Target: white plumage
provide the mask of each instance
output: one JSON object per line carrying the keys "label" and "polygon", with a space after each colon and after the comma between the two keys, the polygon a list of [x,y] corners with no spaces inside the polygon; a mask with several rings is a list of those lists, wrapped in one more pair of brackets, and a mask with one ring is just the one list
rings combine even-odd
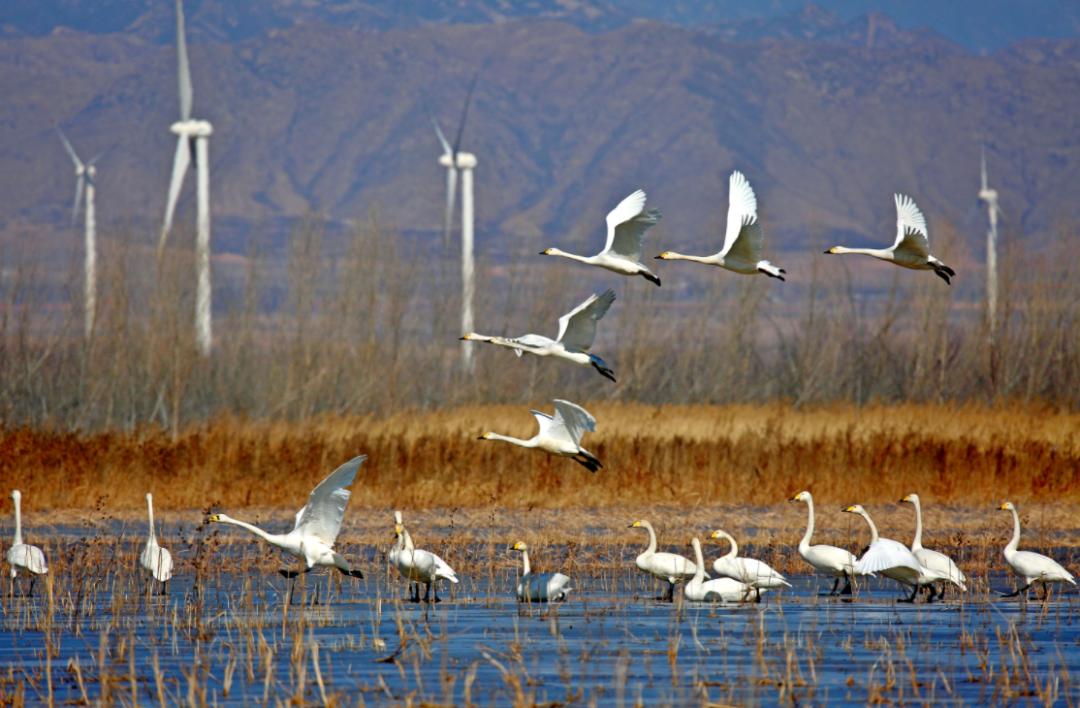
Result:
{"label": "white plumage", "polygon": [[649,536],[649,541],[647,549],[637,557],[635,563],[640,570],[657,578],[668,582],[668,588],[664,598],[673,602],[674,586],[679,581],[693,577],[700,568],[703,574],[703,569],[681,555],[665,552],[657,552],[657,539],[655,531],[650,522],[643,520],[632,522],[629,528],[645,528]]}
{"label": "white plumage", "polygon": [[696,602],[741,602],[753,597],[760,600],[760,593],[765,591],[756,589],[738,580],[729,577],[725,577],[708,580],[704,570],[704,560],[699,539],[695,537],[691,542],[695,555],[696,563],[696,572],[686,583],[684,587],[684,596],[689,600]]}
{"label": "white plumage", "polygon": [[554,399],[555,412],[552,416],[536,410],[530,411],[537,421],[539,429],[536,435],[528,439],[520,439],[491,432],[485,433],[479,439],[503,441],[523,447],[539,449],[554,455],[570,458],[595,473],[602,465],[598,459],[579,445],[584,432],[592,432],[596,430],[596,419],[581,406],[565,400]]}
{"label": "white plumage", "polygon": [[538,356],[551,356],[584,366],[592,366],[602,375],[615,382],[614,373],[600,357],[589,353],[596,336],[597,323],[606,313],[615,299],[615,293],[610,289],[600,294],[594,294],[568,313],[559,318],[559,330],[556,340],[532,333],[513,338],[468,333],[462,336],[462,340],[487,342],[514,350],[519,357],[526,353]]}
{"label": "white plumage", "polygon": [[13,500],[15,521],[15,528],[12,546],[7,550],[6,559],[10,566],[10,575],[13,584],[18,574],[18,570],[22,570],[30,574],[31,582],[26,596],[32,596],[33,590],[37,575],[47,574],[48,568],[44,554],[39,547],[23,543],[21,524],[21,492],[13,489],[11,496]]}
{"label": "white plumage", "polygon": [[164,585],[172,577],[173,561],[170,552],[159,545],[156,536],[154,524],[152,495],[148,492],[146,497],[148,508],[149,530],[147,539],[140,556],[140,565],[150,573],[153,578],[163,584],[162,593],[166,592]]}
{"label": "white plumage", "polygon": [[923,528],[920,497],[913,493],[905,496],[900,502],[913,504],[916,516],[916,526],[914,539],[910,548],[922,566],[943,577],[945,581],[953,584],[966,592],[966,577],[951,558],[940,552],[924,548],[922,544],[922,532]]}
{"label": "white plumage", "polygon": [[539,254],[558,256],[601,267],[619,274],[633,276],[639,275],[659,286],[662,281],[640,261],[645,233],[661,219],[660,211],[656,209],[645,210],[646,193],[639,189],[622,200],[606,217],[607,237],[604,249],[595,256],[582,256],[565,252],[557,248],[547,248]]}
{"label": "white plumage", "polygon": [[561,573],[549,573],[533,574],[531,569],[527,544],[518,540],[511,549],[522,553],[522,575],[516,587],[516,597],[521,602],[561,602],[566,600],[568,593],[572,590],[569,577]]}
{"label": "white plumage", "polygon": [[836,245],[824,252],[828,254],[863,254],[907,268],[919,270],[932,270],[948,284],[951,284],[951,277],[955,276],[955,271],[929,253],[927,228],[925,218],[913,199],[901,194],[895,194],[894,199],[897,215],[897,234],[894,244],[888,249],[868,248],[850,248]]}
{"label": "white plumage", "polygon": [[[352,484],[359,468],[367,456],[361,455],[340,466],[311,491],[307,504],[296,514],[294,528],[286,534],[271,534],[251,524],[230,517],[224,514],[213,514],[207,520],[211,522],[226,523],[244,528],[274,546],[303,561],[305,574],[317,566],[337,568],[342,574],[362,578],[362,572],[351,568],[350,564],[333,549],[351,493],[346,487]],[[282,575],[293,578],[297,575],[297,571],[281,570]]]}
{"label": "white plumage", "polygon": [[1004,557],[1013,572],[1024,580],[1024,585],[1007,596],[1013,596],[1026,592],[1033,583],[1038,582],[1044,586],[1044,597],[1047,597],[1049,592],[1048,583],[1063,582],[1076,585],[1074,576],[1056,561],[1049,557],[1035,552],[1017,550],[1020,538],[1020,521],[1015,505],[1007,500],[998,509],[1012,512],[1014,524],[1014,534],[1004,550]]}
{"label": "white plumage", "polygon": [[798,548],[800,556],[819,573],[835,579],[830,595],[838,594],[839,582],[842,577],[846,579],[845,587],[839,594],[850,594],[852,580],[855,574],[854,566],[857,560],[855,556],[845,549],[826,544],[810,545],[815,526],[815,516],[812,494],[808,491],[802,491],[794,496],[790,501],[795,502],[806,502],[808,509],[807,530],[800,542]]}
{"label": "white plumage", "polygon": [[763,274],[783,281],[786,271],[763,259],[764,237],[758,217],[756,196],[746,177],[740,171],[734,171],[729,178],[729,203],[723,248],[718,253],[708,256],[690,256],[671,251],[665,251],[655,258],[663,260],[686,260],[719,267],[741,274]]}
{"label": "white plumage", "polygon": [[[390,563],[396,567],[401,576],[412,583],[423,583],[426,587],[423,601],[428,601],[434,586],[434,602],[440,602],[437,592],[437,581],[443,579],[455,584],[459,582],[455,572],[445,561],[435,554],[415,547],[408,530],[404,527],[401,512],[394,511],[396,544],[389,554]],[[418,586],[410,594],[410,601],[420,602]]]}
{"label": "white plumage", "polygon": [[741,557],[737,554],[739,550],[736,540],[728,533],[722,530],[714,530],[710,538],[727,540],[731,546],[729,552],[714,561],[713,566],[714,573],[719,576],[733,578],[755,589],[791,587],[784,576],[762,561],[753,558]]}
{"label": "white plumage", "polygon": [[860,504],[847,507],[844,511],[862,516],[870,528],[871,540],[867,549],[855,564],[855,571],[862,575],[872,575],[879,574],[913,588],[912,594],[906,601],[913,602],[920,587],[929,585],[944,578],[938,574],[922,566],[909,548],[897,541],[879,536],[876,526],[866,510]]}

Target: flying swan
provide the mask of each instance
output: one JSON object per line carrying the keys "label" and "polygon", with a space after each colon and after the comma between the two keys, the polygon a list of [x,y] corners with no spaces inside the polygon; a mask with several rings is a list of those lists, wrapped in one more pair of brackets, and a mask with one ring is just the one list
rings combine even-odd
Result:
{"label": "flying swan", "polygon": [[606,313],[615,299],[615,293],[610,289],[601,294],[592,295],[573,310],[559,318],[559,331],[556,340],[537,334],[528,334],[515,338],[509,338],[468,333],[462,336],[462,340],[487,342],[512,349],[519,358],[525,352],[538,356],[551,356],[584,366],[593,366],[599,373],[612,381],[616,381],[614,373],[601,358],[588,352],[595,340],[597,323]]}
{"label": "flying swan", "polygon": [[693,562],[680,555],[666,552],[657,552],[657,539],[655,531],[650,522],[643,520],[632,522],[628,528],[645,528],[649,536],[648,548],[636,558],[636,565],[641,571],[668,582],[668,588],[666,594],[661,599],[670,602],[674,601],[674,586],[680,580],[692,578],[699,569],[704,575],[704,570],[700,563],[696,566]]}
{"label": "flying swan", "polygon": [[824,252],[828,254],[864,254],[911,269],[920,270],[932,270],[949,285],[956,272],[929,253],[927,226],[923,215],[916,204],[911,198],[901,194],[895,194],[894,198],[897,212],[897,237],[892,247],[886,249],[870,248],[850,248],[836,245]]}
{"label": "flying swan", "polygon": [[[855,572],[864,575],[880,574],[913,588],[912,595],[900,601],[913,603],[920,588],[946,578],[921,565],[910,549],[897,541],[879,536],[876,526],[867,512],[861,505],[856,504],[845,508],[845,512],[858,514],[866,521],[870,529],[871,537],[869,546],[855,565]],[[935,596],[931,595],[928,601],[933,601]]]}
{"label": "flying swan", "polygon": [[172,576],[173,562],[170,552],[158,544],[154,526],[152,494],[147,493],[146,498],[148,507],[149,533],[145,544],[139,558],[141,566],[150,573],[153,578],[162,584],[161,595],[167,594],[168,581]]}
{"label": "flying swan", "polygon": [[532,438],[525,440],[489,432],[482,435],[479,439],[504,441],[522,447],[539,449],[551,454],[570,458],[595,473],[602,465],[596,457],[580,446],[580,441],[585,431],[594,432],[596,428],[595,418],[583,408],[571,402],[559,399],[554,399],[555,412],[554,416],[535,410],[530,411],[537,421],[540,430]]}
{"label": "flying swan", "polygon": [[684,595],[688,600],[696,602],[742,602],[753,594],[759,600],[761,591],[730,577],[725,577],[708,580],[704,570],[704,561],[699,539],[694,537],[691,541],[697,563],[695,573],[686,583],[684,587]]}
{"label": "flying swan", "polygon": [[[916,525],[914,538],[910,548],[922,566],[943,576],[945,580],[957,586],[961,591],[966,591],[966,577],[952,559],[940,552],[924,548],[922,544],[922,532],[923,528],[920,497],[912,492],[901,499],[901,503],[910,503],[914,506],[916,518]],[[944,597],[944,582],[939,596]],[[935,593],[933,586],[931,586],[931,594]]]}
{"label": "flying swan", "polygon": [[757,202],[755,194],[745,176],[740,171],[734,171],[729,178],[729,205],[724,243],[720,252],[710,256],[693,256],[680,254],[672,251],[665,251],[655,258],[663,260],[686,260],[720,267],[736,273],[745,274],[760,273],[784,281],[785,270],[763,259],[764,237],[757,213]]}
{"label": "flying swan", "polygon": [[1004,549],[1005,560],[1015,574],[1024,579],[1024,585],[1004,596],[1011,597],[1024,593],[1036,582],[1042,584],[1044,591],[1043,600],[1049,596],[1049,582],[1065,582],[1076,585],[1073,575],[1057,562],[1047,556],[1034,552],[1017,550],[1020,538],[1020,521],[1015,505],[1007,500],[998,509],[1012,512],[1014,524],[1013,536]]}
{"label": "flying swan", "polygon": [[427,587],[422,601],[428,602],[434,585],[434,602],[441,602],[437,593],[437,580],[444,579],[456,584],[459,580],[454,570],[436,554],[424,550],[416,549],[409,533],[403,524],[401,511],[394,511],[396,544],[389,554],[390,563],[396,567],[402,577],[410,581],[410,602],[420,602],[418,583],[424,583]]}
{"label": "flying swan", "polygon": [[782,575],[761,560],[738,556],[738,544],[730,534],[722,530],[715,530],[709,535],[713,539],[725,539],[730,545],[729,552],[714,561],[713,566],[714,573],[719,576],[735,579],[752,589],[768,589],[792,586]]}
{"label": "flying swan", "polygon": [[557,248],[546,248],[540,255],[558,256],[601,267],[616,273],[632,276],[640,275],[660,287],[661,280],[641,262],[642,245],[646,231],[657,223],[662,216],[658,209],[645,210],[646,193],[639,189],[622,200],[606,217],[607,238],[604,250],[593,256],[582,256],[565,252]]}
{"label": "flying swan", "polygon": [[527,544],[518,540],[511,549],[522,553],[523,570],[522,576],[516,588],[518,602],[561,602],[567,600],[567,594],[572,590],[569,586],[571,581],[569,577],[561,573],[552,573],[532,574],[530,564]]}
{"label": "flying swan", "polygon": [[357,578],[363,578],[362,571],[352,568],[346,559],[332,549],[339,532],[351,492],[345,488],[352,484],[359,467],[366,460],[366,455],[360,455],[340,466],[311,491],[308,502],[296,515],[294,528],[286,534],[271,534],[253,525],[230,517],[222,513],[210,515],[208,522],[231,524],[246,529],[270,544],[303,561],[304,569],[300,571],[285,569],[278,570],[284,577],[293,579],[301,573],[306,573],[318,566],[337,568],[342,574]]}
{"label": "flying swan", "polygon": [[[848,595],[852,592],[852,581],[855,574],[854,567],[857,561],[856,557],[846,549],[824,544],[814,545],[810,544],[815,527],[815,517],[812,494],[808,491],[802,491],[788,501],[795,502],[806,502],[808,509],[807,529],[798,546],[799,555],[820,574],[835,578],[832,588],[828,594],[833,595],[841,594]],[[838,594],[837,590],[841,577],[846,579],[844,587]]]}
{"label": "flying swan", "polygon": [[26,597],[32,597],[33,589],[37,575],[47,574],[48,570],[44,554],[40,548],[23,542],[21,524],[21,491],[13,490],[11,494],[14,505],[15,526],[13,544],[7,551],[6,558],[10,566],[10,574],[13,590],[19,568],[30,574],[30,584]]}

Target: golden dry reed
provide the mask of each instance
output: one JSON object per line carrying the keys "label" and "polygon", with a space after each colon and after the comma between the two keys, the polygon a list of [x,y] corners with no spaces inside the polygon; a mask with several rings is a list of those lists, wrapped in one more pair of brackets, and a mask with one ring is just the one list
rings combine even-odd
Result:
{"label": "golden dry reed", "polygon": [[911,405],[857,407],[849,405],[797,410],[785,405],[686,406],[585,402],[598,419],[598,432],[586,436],[583,444],[604,462],[603,470],[593,475],[572,461],[476,437],[489,430],[522,437],[532,436],[535,422],[521,406],[474,406],[373,417],[320,417],[297,422],[251,422],[226,418],[183,429],[174,437],[154,426],[137,432],[77,433],[27,428],[0,431],[0,487],[22,489],[35,508],[87,509],[104,502],[112,510],[142,510],[147,490],[161,509],[297,507],[317,482],[340,463],[361,452],[369,456],[354,486],[353,505],[362,508],[592,508],[667,505],[688,509],[726,504],[772,505],[807,487],[821,503],[891,503],[913,490],[934,503],[987,504],[1008,497],[1018,502],[1073,503],[1080,501],[1080,414],[1025,407],[1000,408]]}

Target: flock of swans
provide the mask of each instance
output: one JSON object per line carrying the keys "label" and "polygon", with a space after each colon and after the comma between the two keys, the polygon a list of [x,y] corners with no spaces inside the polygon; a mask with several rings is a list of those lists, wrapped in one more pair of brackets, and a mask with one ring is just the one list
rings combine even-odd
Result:
{"label": "flock of swans", "polygon": [[[883,576],[912,589],[905,601],[914,602],[921,590],[929,593],[928,602],[943,596],[947,584],[966,591],[966,576],[948,556],[922,547],[922,513],[919,497],[913,493],[901,500],[914,505],[916,527],[911,547],[881,536],[868,512],[859,504],[843,510],[861,516],[869,526],[870,542],[859,557],[837,546],[810,544],[815,530],[813,499],[806,490],[790,500],[808,504],[808,524],[797,551],[815,573],[835,579],[829,594],[850,594],[857,576]],[[666,600],[673,601],[676,583],[684,582],[684,596],[691,601],[759,601],[763,592],[791,586],[785,577],[760,560],[740,556],[736,538],[722,529],[711,531],[710,538],[725,541],[730,550],[711,564],[715,579],[708,576],[699,538],[691,538],[694,559],[658,550],[656,531],[648,521],[638,520],[630,526],[648,531],[648,547],[634,561],[639,571],[667,582]],[[318,567],[334,568],[348,577],[363,578],[363,574],[334,549],[356,474],[367,456],[358,456],[337,468],[313,490],[288,533],[274,534],[220,512],[208,516],[208,522],[239,526],[298,560],[298,566],[278,571],[292,581]],[[613,289],[591,296],[560,318],[556,339],[536,334],[508,337],[466,333],[461,339],[486,342],[513,350],[515,354],[557,358],[594,369],[614,382],[614,370],[591,351],[599,323],[616,299]],[[655,259],[693,261],[747,275],[760,274],[783,281],[786,271],[764,258],[764,240],[754,191],[743,173],[730,174],[727,222],[722,250],[710,256],[692,256],[664,250]],[[620,202],[606,217],[607,238],[604,250],[593,256],[582,256],[547,247],[541,254],[566,258],[628,276],[639,276],[659,286],[661,278],[641,261],[646,232],[661,220],[660,210],[645,208],[646,192],[638,189]],[[540,428],[531,439],[519,439],[488,431],[480,439],[501,441],[571,459],[595,473],[603,466],[598,458],[580,445],[584,433],[596,430],[596,419],[582,407],[565,399],[554,399],[554,414],[532,411]],[[831,247],[826,254],[865,254],[909,269],[931,270],[948,284],[956,273],[929,252],[926,220],[912,198],[896,193],[897,230],[894,244],[888,249]],[[455,571],[437,554],[416,548],[399,510],[394,512],[395,544],[387,558],[410,587],[409,600],[438,602],[438,582],[459,583]],[[1006,501],[1000,508],[1014,514],[1014,534],[1004,552],[1006,562],[1023,581],[1013,596],[1039,582],[1048,596],[1048,583],[1075,583],[1074,577],[1051,557],[1017,549],[1021,525],[1014,505]],[[515,591],[519,600],[533,602],[566,600],[572,580],[562,573],[533,574],[526,544],[519,541],[510,549],[521,554],[523,573]],[[44,552],[22,540],[20,491],[14,492],[15,540],[7,553],[13,592],[19,570],[30,576],[29,596],[36,577],[48,572]],[[149,533],[138,561],[165,594],[173,569],[172,555],[156,541],[151,494],[147,494]],[[419,585],[427,588],[421,599]]]}
{"label": "flock of swans", "polygon": [[[829,595],[850,594],[856,576],[883,576],[912,589],[905,602],[914,602],[921,589],[929,592],[928,603],[943,597],[948,583],[966,592],[966,576],[947,555],[922,547],[922,517],[919,496],[910,493],[900,501],[913,504],[916,515],[915,535],[911,546],[880,536],[870,514],[860,505],[849,506],[844,511],[862,516],[869,528],[870,540],[860,557],[833,545],[810,545],[815,529],[813,498],[806,490],[789,500],[808,504],[807,531],[797,546],[799,554],[815,573],[835,579]],[[674,601],[675,586],[682,581],[685,599],[695,602],[759,602],[764,592],[791,586],[785,577],[761,560],[739,556],[736,538],[719,528],[708,537],[726,542],[730,549],[711,564],[715,578],[708,577],[700,539],[692,537],[693,561],[679,554],[659,551],[656,531],[649,521],[637,520],[629,527],[646,529],[649,545],[634,561],[640,571],[667,583],[667,591],[659,600]],[[363,578],[363,574],[334,549],[350,496],[349,488],[366,456],[361,455],[340,466],[312,490],[307,503],[297,514],[292,531],[276,535],[221,513],[209,515],[207,522],[231,524],[244,529],[300,561],[299,567],[278,570],[289,581],[318,567],[334,568],[347,577]],[[435,553],[416,548],[400,511],[394,511],[395,544],[387,559],[409,585],[410,602],[439,602],[438,581],[460,582],[453,568]],[[1013,513],[1014,535],[1004,549],[1005,561],[1022,582],[1007,597],[1019,595],[1037,583],[1043,586],[1043,598],[1049,597],[1051,583],[1076,583],[1074,577],[1052,558],[1039,553],[1017,550],[1020,538],[1020,520],[1014,504],[1005,501],[999,508]],[[563,602],[571,591],[571,579],[562,573],[532,573],[528,545],[518,540],[509,550],[521,553],[522,573],[515,592],[521,602]],[[19,570],[31,578],[25,596],[32,596],[35,578],[49,572],[42,549],[22,542],[21,492],[12,491],[15,520],[14,542],[7,552],[13,595]],[[151,494],[147,494],[149,533],[138,561],[165,594],[173,569],[172,555],[156,541]],[[844,589],[838,590],[840,579],[847,580]],[[427,588],[421,598],[419,584]]]}

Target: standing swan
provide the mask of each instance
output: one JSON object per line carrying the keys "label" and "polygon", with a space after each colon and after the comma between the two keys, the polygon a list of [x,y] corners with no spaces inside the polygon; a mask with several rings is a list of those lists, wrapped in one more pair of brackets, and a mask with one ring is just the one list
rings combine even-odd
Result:
{"label": "standing swan", "polygon": [[337,568],[342,574],[357,578],[363,578],[362,571],[352,569],[350,564],[332,548],[340,530],[347,503],[351,493],[346,487],[352,484],[359,467],[366,459],[366,455],[361,455],[343,464],[322,481],[310,494],[308,502],[296,515],[294,528],[286,534],[271,534],[253,525],[230,517],[224,514],[214,514],[207,518],[209,522],[231,524],[243,528],[304,562],[304,569],[300,571],[281,569],[278,573],[293,580],[299,573],[307,573],[317,566]]}
{"label": "standing swan", "polygon": [[[845,594],[850,596],[852,589],[852,580],[855,574],[854,566],[857,561],[856,557],[845,549],[830,545],[810,545],[815,526],[815,516],[812,496],[809,491],[802,491],[788,501],[795,502],[806,502],[808,509],[807,529],[798,546],[800,556],[819,573],[836,578],[829,595]],[[837,590],[841,577],[846,579],[844,588],[838,594]]]}
{"label": "standing swan", "polygon": [[167,584],[172,575],[173,563],[170,552],[159,545],[156,538],[154,523],[152,495],[147,493],[146,498],[148,507],[149,533],[144,547],[140,557],[140,565],[149,572],[153,578],[162,584],[161,594],[167,594]]}
{"label": "standing swan", "polygon": [[1020,538],[1020,521],[1016,508],[1012,502],[1006,500],[998,509],[1012,512],[1014,524],[1013,536],[1004,549],[1005,560],[1015,574],[1024,579],[1024,585],[1013,592],[1003,596],[1012,597],[1026,592],[1036,581],[1042,584],[1044,591],[1042,599],[1049,598],[1049,582],[1066,582],[1076,585],[1073,575],[1057,562],[1047,556],[1034,552],[1017,550]]}
{"label": "standing swan", "polygon": [[610,289],[601,294],[592,295],[570,312],[559,318],[559,331],[556,340],[537,334],[527,334],[514,338],[467,333],[461,337],[462,340],[487,342],[512,349],[519,358],[525,353],[543,357],[551,356],[584,366],[592,366],[604,377],[616,382],[614,373],[601,358],[588,352],[595,340],[597,323],[606,313],[615,299],[615,293]]}
{"label": "standing swan", "polygon": [[699,539],[694,537],[691,542],[695,555],[696,563],[696,571],[692,578],[687,581],[684,587],[684,596],[689,600],[697,602],[742,602],[754,594],[759,601],[762,590],[758,590],[735,579],[728,577],[706,580],[703,556]]}
{"label": "standing swan", "polygon": [[587,257],[565,252],[557,248],[546,248],[540,255],[558,256],[601,267],[616,273],[632,276],[639,275],[660,287],[662,281],[641,262],[642,245],[646,231],[660,221],[661,215],[658,209],[645,210],[646,193],[639,189],[621,201],[606,217],[607,238],[604,250],[596,255]]}
{"label": "standing swan", "polygon": [[567,600],[567,594],[572,590],[569,586],[571,578],[561,573],[554,573],[532,574],[528,554],[528,547],[524,542],[518,541],[513,545],[512,550],[521,552],[523,568],[522,576],[516,588],[516,594],[519,602],[561,602]]}
{"label": "standing swan", "polygon": [[647,521],[642,520],[633,522],[628,528],[645,528],[649,536],[649,543],[647,549],[635,559],[636,565],[642,571],[668,582],[668,588],[666,594],[661,599],[672,603],[674,599],[674,586],[680,580],[692,578],[699,570],[704,574],[703,566],[695,564],[683,556],[666,552],[657,552],[657,538],[653,526]]}
{"label": "standing swan", "polygon": [[932,270],[949,285],[956,272],[929,253],[927,228],[924,216],[911,197],[895,193],[894,198],[897,214],[897,233],[895,243],[888,249],[870,248],[850,248],[836,245],[824,252],[828,254],[860,254],[867,255],[911,269],[922,270]]}
{"label": "standing swan", "polygon": [[[871,540],[867,549],[855,565],[855,572],[864,575],[879,573],[913,589],[912,595],[901,601],[913,603],[920,588],[945,578],[923,567],[912,552],[907,547],[895,540],[879,537],[876,526],[867,512],[861,505],[851,505],[843,511],[861,515],[870,527]],[[934,594],[928,599],[933,602]]]}
{"label": "standing swan", "polygon": [[[916,521],[915,535],[910,548],[922,566],[943,576],[945,580],[959,587],[962,591],[966,591],[966,576],[949,557],[939,552],[924,548],[922,544],[922,519],[920,497],[912,492],[901,499],[901,503],[910,503],[915,507]],[[944,597],[944,583],[940,595]],[[930,593],[934,593],[933,586]]]}
{"label": "standing swan", "polygon": [[791,587],[784,577],[768,565],[760,560],[738,556],[738,544],[730,534],[722,530],[716,530],[711,533],[711,538],[727,540],[730,545],[730,551],[713,562],[713,570],[718,576],[732,578],[741,582],[751,588],[760,589]]}
{"label": "standing swan", "polygon": [[757,213],[757,201],[753,190],[744,175],[738,171],[734,171],[729,178],[729,205],[724,243],[720,252],[710,256],[693,256],[680,254],[672,251],[665,251],[655,258],[663,260],[685,260],[716,266],[741,274],[762,274],[784,281],[785,270],[763,259],[764,238]]}
{"label": "standing swan", "polygon": [[389,555],[389,559],[403,577],[410,581],[410,602],[421,602],[417,583],[424,583],[427,587],[422,601],[428,602],[434,585],[434,602],[441,602],[437,594],[437,580],[444,579],[456,584],[459,581],[454,570],[438,556],[433,553],[415,548],[409,533],[403,524],[401,511],[394,511],[396,542]]}
{"label": "standing swan", "polygon": [[26,595],[31,598],[37,575],[46,574],[48,570],[44,554],[41,549],[35,546],[23,543],[21,524],[21,491],[13,490],[11,494],[14,505],[15,528],[13,544],[8,550],[6,555],[7,561],[11,567],[10,572],[13,593],[18,569],[23,569],[30,574],[30,586]]}
{"label": "standing swan", "polygon": [[580,440],[586,431],[596,431],[596,419],[583,408],[571,402],[559,399],[554,399],[555,415],[551,416],[536,410],[530,411],[536,419],[539,426],[539,432],[531,438],[526,440],[510,437],[491,432],[486,433],[478,439],[503,441],[523,447],[539,449],[554,455],[568,457],[595,473],[602,465],[596,457],[580,446]]}

